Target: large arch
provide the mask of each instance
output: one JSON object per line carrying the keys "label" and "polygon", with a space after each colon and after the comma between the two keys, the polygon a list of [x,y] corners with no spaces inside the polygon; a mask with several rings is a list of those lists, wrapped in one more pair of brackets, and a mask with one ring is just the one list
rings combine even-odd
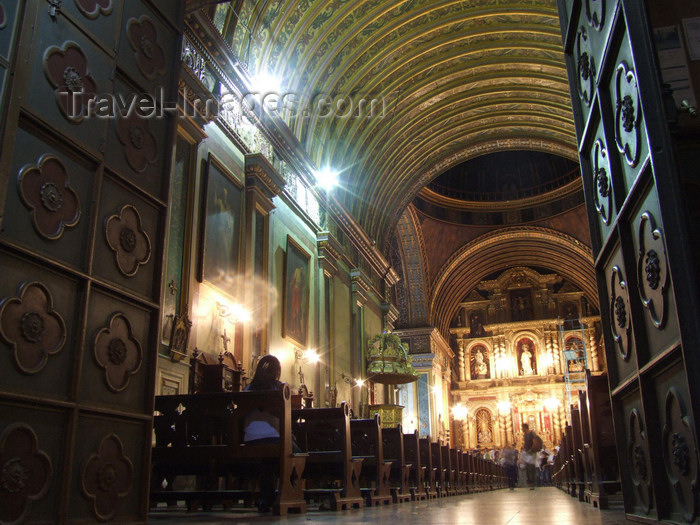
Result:
{"label": "large arch", "polygon": [[430,320],[446,337],[449,332],[449,324],[464,297],[482,280],[496,271],[522,265],[524,260],[529,265],[549,269],[568,279],[582,290],[590,304],[598,306],[599,302],[593,263],[592,251],[589,247],[572,237],[547,228],[535,227],[514,227],[488,233],[470,242],[454,254],[441,268],[434,282],[430,303]]}

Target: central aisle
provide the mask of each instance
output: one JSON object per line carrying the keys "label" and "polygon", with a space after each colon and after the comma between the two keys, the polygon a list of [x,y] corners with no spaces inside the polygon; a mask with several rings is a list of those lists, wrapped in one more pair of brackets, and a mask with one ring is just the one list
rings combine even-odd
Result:
{"label": "central aisle", "polygon": [[560,525],[571,524],[594,525],[614,525],[628,523],[621,509],[600,511],[588,504],[580,502],[555,487],[544,487],[532,491],[521,487],[514,491],[500,490],[463,496],[456,496],[429,501],[414,502],[336,512],[309,510],[305,515],[289,514],[286,518],[259,514],[244,510],[236,511],[186,514],[186,512],[159,510],[149,515],[149,523],[217,524],[254,523],[328,523],[351,524],[358,523],[416,525],[441,524],[508,525]]}

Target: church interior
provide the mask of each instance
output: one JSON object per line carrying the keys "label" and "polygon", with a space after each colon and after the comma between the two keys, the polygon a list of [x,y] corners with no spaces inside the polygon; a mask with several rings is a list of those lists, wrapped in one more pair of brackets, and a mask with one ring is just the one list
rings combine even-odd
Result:
{"label": "church interior", "polygon": [[[552,483],[581,503],[599,509],[617,497],[628,520],[697,524],[700,513],[697,409],[700,405],[700,302],[699,121],[695,86],[700,86],[700,9],[690,1],[618,0],[0,0],[0,396],[0,523],[146,522],[156,505],[233,506],[240,471],[278,459],[275,515],[328,496],[332,508],[481,492],[507,486],[499,455],[506,446],[524,447],[526,424],[553,458]],[[279,443],[255,452],[232,445],[257,366],[268,354],[279,360],[284,390],[268,402],[279,418]],[[377,430],[379,438],[367,451],[347,450],[330,485],[313,478],[313,435],[330,426],[350,444],[362,423],[364,439]],[[395,465],[367,483],[366,468],[382,462],[381,446]],[[389,443],[398,430],[400,453]]]}

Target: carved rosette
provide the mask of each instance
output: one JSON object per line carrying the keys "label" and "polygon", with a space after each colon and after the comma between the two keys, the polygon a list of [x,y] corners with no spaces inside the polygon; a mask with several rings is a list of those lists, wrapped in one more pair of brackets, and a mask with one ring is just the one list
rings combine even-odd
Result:
{"label": "carved rosette", "polygon": [[622,62],[617,67],[615,79],[616,108],[615,127],[616,144],[620,153],[624,155],[625,161],[632,167],[638,165],[641,148],[641,126],[642,116],[637,83],[634,71],[628,68],[626,63]]}
{"label": "carved rosette", "polygon": [[586,28],[581,26],[577,34],[577,38],[575,50],[575,56],[578,73],[578,80],[577,84],[580,98],[586,106],[590,106],[593,96],[595,84],[596,70],[596,66]]}
{"label": "carved rosette", "polygon": [[689,522],[694,521],[698,513],[698,452],[691,418],[686,411],[682,396],[675,387],[671,387],[667,392],[665,404],[665,421],[662,438],[664,459],[668,478],[684,510],[684,518]]}
{"label": "carved rosette", "polygon": [[69,176],[65,167],[61,160],[52,155],[45,154],[39,160],[38,164],[25,166],[20,172],[18,188],[21,199],[26,208],[30,210],[33,225],[40,236],[48,240],[55,240],[61,237],[65,228],[73,227],[78,223],[81,213],[79,200],[77,195],[70,185]]}
{"label": "carved rosette", "polygon": [[81,13],[88,18],[93,20],[98,18],[100,15],[109,16],[113,10],[113,0],[75,0],[75,3]]}
{"label": "carved rosette", "polygon": [[629,418],[628,458],[632,480],[634,488],[635,497],[642,507],[645,513],[649,512],[651,505],[652,497],[650,481],[650,473],[649,454],[647,436],[641,417],[637,409],[632,409]]}
{"label": "carved rosette", "polygon": [[158,76],[163,75],[166,71],[166,61],[165,54],[161,46],[157,43],[158,37],[157,29],[149,17],[143,15],[138,20],[131,18],[127,23],[127,34],[129,42],[135,54],[137,64],[142,74],[149,80],[153,80]]}
{"label": "carved rosette", "polygon": [[151,133],[148,120],[139,115],[135,110],[126,116],[118,115],[116,122],[116,129],[118,137],[123,146],[124,154],[130,167],[135,171],[141,173],[151,164],[155,163],[158,158],[158,146],[154,135]]}
{"label": "carved rosette", "polygon": [[624,360],[628,360],[630,356],[631,337],[630,304],[627,284],[624,278],[622,271],[618,266],[614,266],[610,278],[610,298],[611,326],[613,337]]}
{"label": "carved rosette", "polygon": [[108,244],[115,255],[117,265],[121,273],[128,277],[135,276],[140,266],[145,264],[149,261],[151,253],[151,241],[141,225],[141,218],[137,209],[132,205],[123,205],[118,214],[110,216],[105,223],[105,236]]}
{"label": "carved rosette", "polygon": [[93,512],[96,518],[101,521],[110,520],[115,514],[122,499],[130,492],[133,482],[133,468],[132,463],[123,453],[123,444],[117,435],[111,434],[102,440],[98,452],[91,455],[82,470],[81,483],[82,492],[93,504]]}
{"label": "carved rosette", "polygon": [[23,520],[31,507],[31,502],[41,499],[48,492],[52,469],[50,458],[42,451],[38,449],[38,439],[35,433],[28,425],[17,423],[7,428],[0,438],[0,523],[17,523]]}
{"label": "carved rosette", "polygon": [[607,1],[603,0],[585,0],[585,15],[589,25],[597,31],[601,30],[604,24],[605,5]]}
{"label": "carved rosette", "polygon": [[75,42],[67,41],[62,48],[55,46],[48,47],[44,54],[43,62],[45,75],[50,84],[54,89],[56,101],[60,110],[66,119],[74,123],[80,123],[86,115],[88,102],[96,96],[98,88],[96,83],[89,71],[87,59],[81,47]]}
{"label": "carved rosette", "polygon": [[106,327],[102,327],[96,335],[93,346],[95,359],[98,365],[104,370],[106,383],[110,390],[114,392],[123,391],[128,385],[131,376],[137,373],[141,366],[143,358],[142,349],[138,340],[134,337],[129,319],[122,313],[118,312],[112,315]]}
{"label": "carved rosette", "polygon": [[593,169],[595,193],[594,192],[595,207],[606,225],[610,225],[611,219],[612,202],[613,192],[610,165],[607,150],[601,138],[594,143],[593,154]]}
{"label": "carved rosette", "polygon": [[12,347],[16,365],[23,373],[34,374],[42,370],[46,364],[49,356],[58,353],[64,346],[66,339],[66,329],[65,324],[60,314],[53,309],[53,299],[50,292],[41,282],[30,282],[22,284],[18,296],[4,299],[0,305],[0,337]]}
{"label": "carved rosette", "polygon": [[658,229],[654,218],[650,211],[646,211],[641,216],[638,231],[638,241],[639,249],[637,265],[640,299],[650,314],[652,322],[656,328],[662,329],[666,320],[666,304],[668,280],[668,266],[663,236],[662,232]]}

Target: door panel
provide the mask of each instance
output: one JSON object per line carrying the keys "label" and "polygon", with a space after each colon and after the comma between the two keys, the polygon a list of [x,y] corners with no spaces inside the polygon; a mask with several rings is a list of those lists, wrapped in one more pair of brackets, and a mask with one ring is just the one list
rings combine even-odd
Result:
{"label": "door panel", "polygon": [[22,59],[4,87],[9,110],[2,113],[0,168],[0,324],[0,458],[12,458],[10,466],[33,478],[13,508],[0,507],[1,522],[143,522],[147,518],[153,397],[161,314],[160,297],[163,247],[174,121],[173,115],[126,123],[119,132],[115,119],[81,115],[92,93],[105,96],[140,94],[158,84],[170,101],[175,90],[181,33],[181,2],[71,0],[57,4],[53,16],[47,2],[0,2],[0,67],[7,69],[13,60],[7,57],[16,9],[24,9],[17,23],[16,55]]}
{"label": "door panel", "polygon": [[[700,406],[700,362],[696,350],[700,332],[697,313],[700,309],[697,276],[698,236],[691,237],[689,228],[697,216],[697,199],[686,207],[690,195],[698,194],[680,174],[694,157],[697,172],[698,139],[690,140],[691,133],[672,135],[670,125],[676,116],[664,97],[647,4],[634,0],[584,0],[572,2],[558,1],[578,139],[586,204],[589,212],[601,303],[612,402],[625,508],[631,518],[697,522],[697,493],[691,491],[698,484],[697,425],[693,407]],[[599,170],[602,163],[609,177],[603,181]],[[681,12],[670,7],[663,13]],[[612,195],[600,191],[612,187]],[[685,4],[669,0],[672,5],[681,6]],[[605,151],[607,163],[600,159]]]}

